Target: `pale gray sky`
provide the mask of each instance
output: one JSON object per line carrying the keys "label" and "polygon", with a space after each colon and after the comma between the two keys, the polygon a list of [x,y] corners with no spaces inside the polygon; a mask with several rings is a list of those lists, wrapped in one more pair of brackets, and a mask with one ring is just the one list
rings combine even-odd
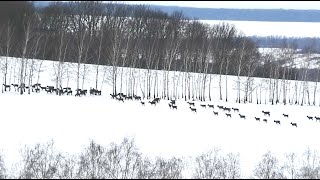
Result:
{"label": "pale gray sky", "polygon": [[120,1],[129,4],[147,4],[174,6],[194,7],[203,8],[228,8],[249,9],[311,9],[315,9],[320,10],[320,1]]}

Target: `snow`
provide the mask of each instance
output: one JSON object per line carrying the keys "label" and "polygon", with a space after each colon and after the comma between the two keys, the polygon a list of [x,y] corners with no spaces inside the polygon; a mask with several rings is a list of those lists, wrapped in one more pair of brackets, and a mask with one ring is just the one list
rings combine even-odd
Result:
{"label": "snow", "polygon": [[211,25],[220,23],[225,22],[230,24],[234,24],[236,28],[240,31],[241,31],[247,36],[276,36],[297,37],[319,37],[320,35],[319,31],[318,30],[320,27],[320,23],[308,22],[273,22],[251,21],[245,21],[213,20],[198,20],[200,21]]}
{"label": "snow", "polygon": [[[150,157],[160,156],[169,158],[173,156],[178,157],[194,157],[215,148],[219,148],[226,154],[231,152],[240,154],[241,177],[250,177],[255,166],[268,150],[276,154],[279,159],[283,158],[285,153],[296,152],[299,156],[309,147],[313,149],[320,149],[318,138],[320,134],[320,122],[308,120],[306,116],[320,116],[319,106],[314,106],[254,104],[235,104],[236,93],[235,76],[228,76],[229,88],[229,103],[218,100],[218,76],[213,74],[213,101],[203,103],[195,101],[198,113],[191,112],[187,103],[181,99],[177,100],[178,110],[173,110],[168,107],[168,100],[161,100],[159,104],[155,106],[148,103],[143,107],[139,101],[132,101],[128,100],[123,103],[112,99],[109,94],[113,92],[110,81],[106,76],[102,89],[102,96],[92,96],[88,95],[83,97],[67,96],[57,96],[43,92],[20,95],[12,89],[11,92],[1,93],[0,97],[1,101],[0,106],[1,111],[0,150],[5,157],[6,164],[13,164],[19,161],[19,150],[26,145],[33,145],[37,143],[43,143],[53,139],[58,150],[74,154],[81,152],[91,139],[102,145],[107,145],[112,142],[121,142],[124,137],[133,137],[137,146],[142,153]],[[54,85],[52,74],[53,70],[52,61],[44,61],[39,81],[43,86]],[[246,115],[246,120],[239,118],[238,112],[231,112],[232,117],[226,117],[225,112],[218,110],[217,105],[240,108],[240,114]],[[85,82],[84,89],[94,87],[95,72],[93,70],[96,65],[88,65],[89,71],[88,77]],[[214,116],[212,108],[202,108],[199,104],[215,104],[214,111],[218,111],[220,115]],[[76,81],[73,74],[69,83],[72,90],[76,90]],[[269,123],[255,121],[254,117],[267,118]],[[262,110],[271,111],[271,117],[263,116]],[[102,82],[103,67],[101,68],[99,86]],[[276,125],[272,120],[280,120],[282,125]],[[255,78],[256,85],[265,79]],[[11,73],[11,80],[10,84],[17,81]],[[292,127],[290,122],[296,122],[298,127]],[[282,117],[282,113],[289,114],[289,118]],[[70,66],[69,69],[76,69],[76,66]],[[316,99],[319,100],[319,93],[317,93]],[[268,94],[263,91],[263,96]],[[145,70],[140,70],[142,74]],[[137,95],[141,95],[140,90]],[[309,83],[311,87],[313,83]]]}
{"label": "snow", "polygon": [[[284,67],[302,68],[306,68],[313,69],[319,68],[319,64],[320,54],[313,53],[308,56],[307,54],[295,53],[294,52],[292,58],[293,62],[289,61],[282,65]],[[283,49],[279,48],[258,48],[259,52],[263,55],[266,55],[270,53],[274,55],[276,61],[277,60],[283,60],[284,50],[290,53],[290,48],[289,50],[284,48]],[[296,50],[299,51],[299,50],[300,49]],[[289,53],[287,54],[290,55]]]}

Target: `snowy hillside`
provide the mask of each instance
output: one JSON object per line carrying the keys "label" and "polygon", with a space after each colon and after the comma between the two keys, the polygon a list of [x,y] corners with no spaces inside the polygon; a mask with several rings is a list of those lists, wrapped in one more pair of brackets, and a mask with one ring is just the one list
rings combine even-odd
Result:
{"label": "snowy hillside", "polygon": [[[317,69],[319,66],[319,64],[320,54],[310,54],[309,56],[306,54],[297,53],[293,53],[292,60],[293,58],[293,61],[289,61],[285,64],[283,66],[291,67],[296,68],[306,68],[313,69],[313,68]],[[275,59],[281,60],[283,55],[283,51],[292,52],[294,51],[291,49],[272,48],[259,48],[259,51],[262,55],[273,54],[275,55]],[[296,49],[297,52],[301,50],[302,49]]]}
{"label": "snowy hillside", "polygon": [[[92,139],[103,145],[107,145],[111,142],[120,142],[125,137],[134,137],[138,147],[143,153],[149,156],[176,157],[193,157],[214,148],[220,148],[223,153],[240,153],[241,177],[251,177],[254,168],[263,155],[269,150],[274,153],[280,160],[284,160],[284,154],[294,152],[301,156],[308,147],[320,151],[320,143],[317,139],[320,135],[320,121],[310,120],[306,116],[320,116],[318,100],[316,106],[284,105],[283,104],[273,105],[269,104],[267,99],[269,95],[267,91],[268,79],[254,78],[253,82],[256,89],[252,92],[254,100],[252,104],[241,104],[235,103],[237,93],[235,76],[228,76],[228,89],[229,102],[219,100],[219,75],[213,75],[213,100],[204,102],[195,101],[196,113],[191,111],[188,104],[182,99],[176,100],[177,110],[168,107],[169,100],[162,100],[156,105],[151,105],[146,98],[141,100],[147,103],[143,106],[139,101],[131,100],[117,101],[108,94],[112,93],[111,72],[111,67],[101,67],[98,85],[102,92],[102,96],[94,96],[88,95],[79,97],[63,95],[59,96],[42,91],[38,93],[33,92],[20,95],[11,86],[11,92],[0,93],[1,105],[0,103],[1,114],[0,149],[5,156],[5,162],[11,165],[19,161],[19,149],[27,145],[43,142],[53,139],[58,149],[65,152],[78,153]],[[38,82],[45,86],[50,85],[55,86],[54,77],[54,69],[56,62],[48,61],[43,61]],[[66,63],[65,73],[71,77],[63,79],[63,87],[71,87],[74,91],[76,87],[75,74],[76,68],[75,64]],[[88,69],[86,78],[83,85],[84,90],[95,86],[95,65],[87,65]],[[9,84],[18,82],[17,74],[19,67],[19,59],[13,58],[10,64]],[[145,70],[135,68],[135,74],[137,78],[137,95],[142,96],[143,87],[142,83],[145,77]],[[295,85],[300,86],[299,91],[302,92],[302,82],[287,81],[288,87],[293,94]],[[226,116],[227,111],[218,108],[217,105],[233,108],[239,108],[239,112],[231,111],[231,117]],[[179,76],[180,72],[170,72],[170,84],[173,80],[182,81]],[[262,104],[255,104],[255,97],[261,93]],[[201,107],[200,104],[213,104],[215,108]],[[37,83],[38,73],[34,73],[33,82]],[[264,115],[261,111],[270,111],[271,116]],[[124,68],[124,77],[127,75],[130,69]],[[123,87],[123,92],[126,92],[126,83],[124,78]],[[314,83],[309,82],[310,91],[314,88]],[[38,69],[41,61],[36,60],[36,69]],[[225,88],[225,77],[223,76],[222,88]],[[153,71],[162,77],[162,71]],[[320,99],[319,91],[317,90],[316,100]],[[196,82],[198,75],[191,73]],[[246,116],[246,119],[241,119],[239,113]],[[278,120],[282,123],[277,125],[273,120]],[[287,98],[295,98],[292,93]],[[297,123],[296,128],[289,123]],[[310,96],[310,101],[313,102],[313,96]],[[259,116],[260,122],[254,119]],[[283,113],[290,116],[284,118]],[[218,112],[218,115],[214,115],[213,111]],[[242,77],[244,83],[247,77]],[[160,85],[163,78],[159,78]],[[170,92],[174,88],[170,86]],[[262,121],[267,118],[267,122]]]}

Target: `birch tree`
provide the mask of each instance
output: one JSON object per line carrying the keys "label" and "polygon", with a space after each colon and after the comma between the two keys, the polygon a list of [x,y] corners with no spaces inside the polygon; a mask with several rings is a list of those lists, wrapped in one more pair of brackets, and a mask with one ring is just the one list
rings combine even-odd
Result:
{"label": "birch tree", "polygon": [[[5,53],[6,57],[5,58],[4,71],[4,84],[6,85],[9,83],[7,83],[8,65],[9,62],[8,59],[10,55],[10,53],[13,47],[12,43],[14,32],[14,24],[9,19],[6,25],[7,26],[3,26],[3,37],[5,37],[4,44],[5,42]],[[6,92],[6,87],[5,90]]]}
{"label": "birch tree", "polygon": [[169,89],[169,72],[171,69],[172,64],[175,59],[176,59],[178,52],[179,47],[181,43],[181,34],[183,33],[182,29],[184,26],[184,24],[182,20],[184,19],[182,12],[173,12],[169,19],[168,25],[166,27],[167,29],[165,51],[165,55],[163,63],[163,67],[164,71],[163,76],[163,87],[162,98],[167,99],[169,100],[170,96]]}
{"label": "birch tree", "polygon": [[23,23],[24,21],[23,29],[24,27],[24,40],[22,48],[21,64],[20,69],[20,92],[21,96],[24,92],[25,88],[26,69],[27,66],[26,65],[28,59],[27,58],[27,50],[29,43],[29,42],[32,38],[32,33],[34,30],[33,28],[36,18],[33,14],[29,14],[25,13]]}

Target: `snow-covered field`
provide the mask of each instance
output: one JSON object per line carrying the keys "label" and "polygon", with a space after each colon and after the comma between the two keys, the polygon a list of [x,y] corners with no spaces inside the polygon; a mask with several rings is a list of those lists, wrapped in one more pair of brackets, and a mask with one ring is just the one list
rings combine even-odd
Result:
{"label": "snow-covered field", "polygon": [[[102,96],[92,96],[88,95],[83,97],[67,96],[59,96],[43,92],[20,95],[13,91],[0,94],[1,101],[0,106],[1,111],[0,126],[0,152],[4,155],[6,164],[12,164],[20,160],[19,151],[25,145],[46,142],[53,139],[57,148],[63,152],[78,153],[88,144],[91,138],[102,145],[107,145],[111,142],[121,142],[124,137],[134,137],[137,145],[141,152],[149,156],[175,157],[193,157],[218,147],[226,154],[231,152],[240,154],[241,177],[250,177],[255,166],[265,153],[269,150],[274,153],[281,161],[285,154],[294,152],[301,156],[308,147],[320,151],[320,143],[318,139],[320,135],[320,122],[310,120],[305,116],[320,116],[319,106],[274,105],[264,104],[259,105],[253,104],[235,104],[236,93],[235,84],[236,77],[229,75],[229,103],[219,101],[218,76],[213,74],[213,90],[214,100],[210,102],[196,102],[197,113],[191,112],[187,103],[181,99],[177,100],[177,110],[173,110],[168,107],[168,100],[161,100],[159,104],[155,106],[148,104],[142,106],[139,101],[130,101],[121,102],[111,99],[109,94],[112,93],[111,81],[107,72],[102,87]],[[53,79],[53,61],[44,61],[39,81],[43,86],[50,85],[55,85]],[[94,65],[88,65],[89,73],[84,85],[85,90],[94,87],[95,78]],[[245,120],[239,118],[238,112],[231,112],[232,117],[226,117],[225,112],[218,109],[217,105],[240,108],[240,113],[246,116]],[[75,72],[76,66],[69,66],[70,72],[69,88],[76,89]],[[215,104],[214,109],[200,107],[200,104]],[[10,84],[18,81],[11,72]],[[104,68],[101,68],[99,86],[101,86]],[[262,110],[272,112],[270,117],[263,115]],[[274,124],[273,120],[281,120],[281,125]],[[291,126],[290,122],[296,122],[298,127]],[[213,115],[213,110],[219,112],[218,116]],[[283,113],[289,114],[288,118],[282,117]],[[260,117],[262,121],[256,121],[254,117]],[[256,78],[255,83],[259,83],[262,79]],[[267,123],[262,122],[263,118],[269,119]],[[138,95],[142,95],[139,87]],[[320,100],[318,91],[316,98]],[[140,71],[142,78],[144,70]],[[68,82],[65,78],[64,85]],[[35,83],[37,77],[33,77]],[[268,94],[264,92],[263,97]],[[311,88],[313,83],[309,83]]]}
{"label": "snow-covered field", "polygon": [[240,31],[241,31],[247,36],[275,36],[298,37],[320,37],[320,33],[319,29],[320,27],[320,23],[304,22],[272,22],[250,21],[236,21],[208,20],[199,20],[202,22],[207,23],[211,25],[214,24],[218,24],[224,22],[231,23],[229,24],[234,24],[236,28]]}

